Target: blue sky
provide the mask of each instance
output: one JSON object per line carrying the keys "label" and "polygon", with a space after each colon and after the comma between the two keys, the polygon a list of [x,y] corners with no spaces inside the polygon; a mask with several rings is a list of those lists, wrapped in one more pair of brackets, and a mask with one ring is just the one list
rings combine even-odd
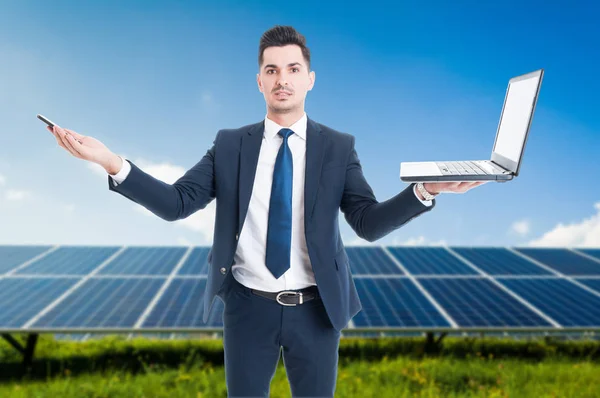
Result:
{"label": "blue sky", "polygon": [[[258,42],[262,33],[277,24],[293,26],[306,36],[316,77],[315,88],[307,94],[305,110],[310,118],[356,137],[356,147],[366,177],[380,202],[393,196],[408,186],[398,179],[400,161],[489,159],[508,79],[544,67],[545,75],[519,178],[507,184],[488,183],[464,194],[440,194],[436,208],[383,238],[374,244],[436,244],[490,246],[559,245],[600,247],[600,122],[596,114],[600,106],[599,58],[596,49],[600,34],[596,18],[600,7],[587,2],[552,5],[540,2],[465,3],[459,7],[445,2],[369,2],[369,6],[311,2],[139,2],[3,1],[0,20],[0,213],[0,244],[141,244],[146,245],[211,244],[215,203],[182,221],[168,223],[108,189],[106,173],[96,165],[77,159],[61,148],[35,115],[40,113],[64,127],[94,137],[156,177],[172,183],[205,154],[219,129],[239,127],[262,120],[266,113],[265,101],[256,84]],[[345,245],[366,244],[358,239],[340,212],[340,226]]]}

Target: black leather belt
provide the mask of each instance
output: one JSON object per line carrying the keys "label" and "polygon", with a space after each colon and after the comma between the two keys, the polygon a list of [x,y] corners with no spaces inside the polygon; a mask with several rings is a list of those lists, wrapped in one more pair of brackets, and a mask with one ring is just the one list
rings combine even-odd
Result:
{"label": "black leather belt", "polygon": [[250,289],[252,293],[278,302],[279,304],[287,306],[293,306],[304,303],[313,299],[319,298],[318,287],[313,285],[303,289],[295,290],[286,290],[278,292],[270,292],[253,289]]}

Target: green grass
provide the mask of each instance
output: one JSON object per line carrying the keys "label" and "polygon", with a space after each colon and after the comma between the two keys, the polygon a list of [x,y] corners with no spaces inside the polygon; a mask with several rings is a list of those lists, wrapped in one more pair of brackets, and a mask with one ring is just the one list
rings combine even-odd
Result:
{"label": "green grass", "polygon": [[[600,397],[600,364],[596,354],[599,342],[568,343],[548,342],[521,342],[493,340],[446,339],[438,353],[427,355],[422,350],[422,339],[387,339],[377,340],[341,339],[336,397],[546,397]],[[69,342],[56,342],[46,338],[41,340],[32,374],[24,379],[8,377],[8,373],[0,374],[0,397],[226,397],[225,373],[222,364],[222,345],[220,340],[155,341],[142,339],[127,341],[117,338],[111,338],[83,343]],[[271,397],[291,397],[289,384],[281,359],[271,386]],[[3,371],[19,365],[11,361],[18,358],[0,342],[0,361]]]}

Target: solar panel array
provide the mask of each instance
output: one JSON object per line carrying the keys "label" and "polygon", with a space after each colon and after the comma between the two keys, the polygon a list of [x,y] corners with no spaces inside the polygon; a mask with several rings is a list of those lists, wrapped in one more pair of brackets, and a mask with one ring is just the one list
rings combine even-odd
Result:
{"label": "solar panel array", "polygon": [[[600,249],[548,248],[469,247],[350,246],[346,248],[355,282],[363,307],[350,323],[348,330],[381,331],[556,331],[600,330]],[[145,246],[0,246],[0,333],[32,331],[56,333],[107,332],[183,332],[216,331],[222,329],[223,301],[215,300],[207,325],[201,321],[210,247],[190,246],[157,247]]]}

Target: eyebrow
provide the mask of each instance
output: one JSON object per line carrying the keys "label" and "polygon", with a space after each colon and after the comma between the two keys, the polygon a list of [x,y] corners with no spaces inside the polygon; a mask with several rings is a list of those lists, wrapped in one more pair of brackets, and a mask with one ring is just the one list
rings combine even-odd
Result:
{"label": "eyebrow", "polygon": [[[266,69],[270,67],[277,68],[277,65],[271,64],[266,64],[263,69]],[[298,62],[294,62],[287,65],[289,67],[297,65],[301,66],[303,65]]]}

